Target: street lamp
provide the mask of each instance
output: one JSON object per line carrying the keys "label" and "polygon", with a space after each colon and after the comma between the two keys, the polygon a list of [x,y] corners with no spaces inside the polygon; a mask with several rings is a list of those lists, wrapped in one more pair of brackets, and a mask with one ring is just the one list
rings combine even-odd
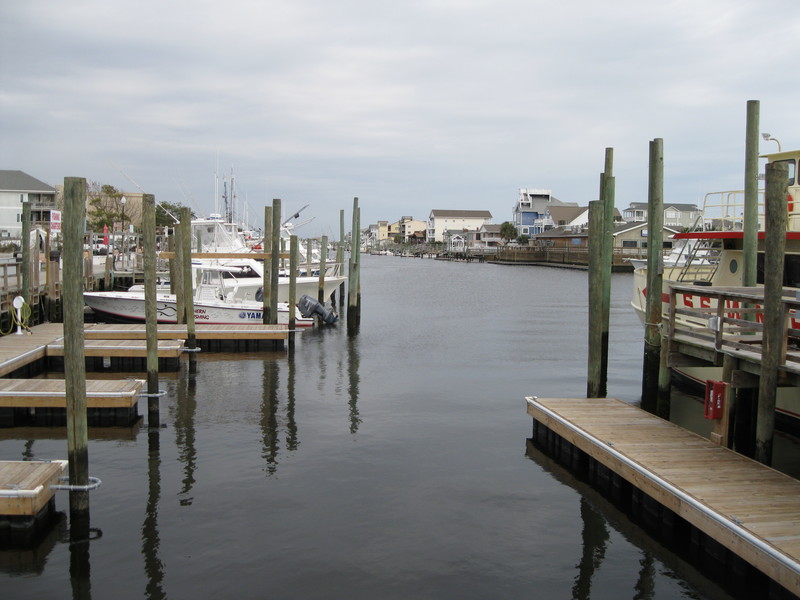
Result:
{"label": "street lamp", "polygon": [[774,141],[777,143],[778,147],[778,152],[782,152],[780,141],[776,138],[772,137],[771,134],[767,133],[762,133],[762,138],[766,141]]}
{"label": "street lamp", "polygon": [[120,203],[122,207],[122,246],[121,250],[123,258],[122,261],[123,269],[125,269],[125,257],[126,255],[125,250],[126,246],[125,225],[125,211],[126,199],[124,195],[120,199]]}

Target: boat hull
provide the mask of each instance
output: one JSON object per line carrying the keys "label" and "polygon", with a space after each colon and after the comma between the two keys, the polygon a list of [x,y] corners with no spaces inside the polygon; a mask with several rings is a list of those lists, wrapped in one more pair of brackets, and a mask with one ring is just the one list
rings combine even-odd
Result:
{"label": "boat hull", "polygon": [[[128,323],[145,321],[145,301],[144,294],[125,292],[86,292],[84,296],[84,302],[92,311],[105,320]],[[257,303],[249,303],[231,304],[207,302],[194,302],[195,323],[220,324],[263,324],[263,307]],[[172,324],[177,323],[177,309],[175,295],[157,294],[156,299],[157,323]],[[288,324],[289,319],[288,305],[278,305],[278,324]],[[297,327],[309,327],[313,325],[313,319],[308,319],[296,312],[296,319],[295,323]]]}

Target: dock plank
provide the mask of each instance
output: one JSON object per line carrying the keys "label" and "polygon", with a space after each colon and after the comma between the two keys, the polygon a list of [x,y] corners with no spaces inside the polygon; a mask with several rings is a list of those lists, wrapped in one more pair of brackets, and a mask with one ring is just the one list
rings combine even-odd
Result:
{"label": "dock plank", "polygon": [[795,594],[800,595],[800,482],[617,399],[595,399],[527,398],[527,411],[529,415],[643,491]]}

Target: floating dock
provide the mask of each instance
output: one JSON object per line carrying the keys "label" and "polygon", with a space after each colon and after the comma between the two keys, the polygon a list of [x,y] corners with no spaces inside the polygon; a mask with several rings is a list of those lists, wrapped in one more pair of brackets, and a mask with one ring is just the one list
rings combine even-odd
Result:
{"label": "floating dock", "polygon": [[46,530],[55,513],[55,486],[65,474],[68,461],[62,460],[54,461],[0,461],[0,538],[4,543],[12,545],[28,543],[41,532]]}
{"label": "floating dock", "polygon": [[[661,527],[675,533],[680,527],[672,518],[678,517],[728,551],[720,560],[722,569],[729,569],[729,580],[735,576],[737,557],[795,596],[800,596],[800,482],[631,405],[614,399],[531,398],[526,398],[528,414],[534,419],[533,444],[553,450],[575,470],[607,470],[605,477],[612,498],[621,502],[633,502],[632,496],[644,494],[638,504],[654,501],[662,508],[658,510]],[[695,542],[698,534],[688,532]]]}

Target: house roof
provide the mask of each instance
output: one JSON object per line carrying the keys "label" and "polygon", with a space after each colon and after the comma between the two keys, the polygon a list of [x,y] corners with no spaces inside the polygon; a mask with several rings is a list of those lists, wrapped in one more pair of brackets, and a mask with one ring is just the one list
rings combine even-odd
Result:
{"label": "house roof", "polygon": [[[688,212],[695,211],[699,210],[697,204],[689,204],[669,203],[671,204],[664,203],[664,209],[673,208],[681,211]],[[648,209],[648,202],[631,202],[627,210],[633,209],[644,210]]]}
{"label": "house roof", "polygon": [[484,224],[481,228],[481,230],[486,232],[487,233],[495,233],[499,234],[500,233],[501,225],[497,224]]}
{"label": "house roof", "polygon": [[0,191],[25,192],[46,192],[55,193],[55,189],[43,182],[19,170],[0,170]]}
{"label": "house roof", "polygon": [[433,209],[430,214],[431,217],[474,218],[491,219],[492,215],[490,211],[484,210],[451,210]]}
{"label": "house roof", "polygon": [[589,209],[586,207],[559,205],[554,205],[549,207],[548,208],[548,212],[555,223],[561,223],[559,222],[570,223]]}

